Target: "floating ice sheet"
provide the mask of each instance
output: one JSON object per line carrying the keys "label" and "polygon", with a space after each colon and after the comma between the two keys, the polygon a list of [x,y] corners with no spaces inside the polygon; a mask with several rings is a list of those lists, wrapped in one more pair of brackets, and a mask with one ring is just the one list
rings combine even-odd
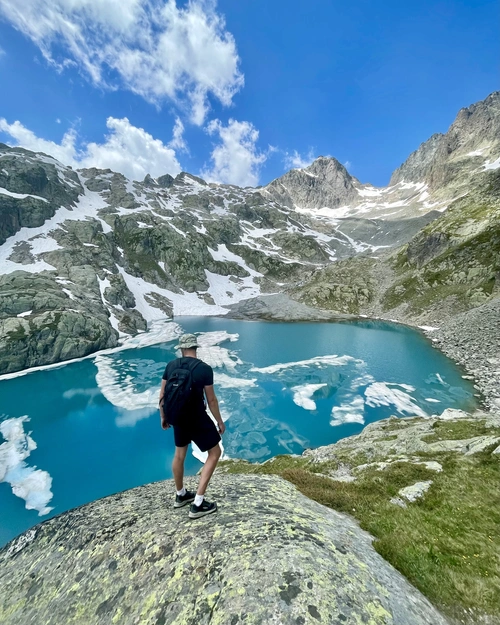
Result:
{"label": "floating ice sheet", "polygon": [[316,410],[316,404],[312,397],[318,390],[327,386],[327,383],[321,383],[319,384],[307,384],[299,386],[292,387],[293,395],[293,400],[295,404],[307,410],[313,411]]}
{"label": "floating ice sheet", "polygon": [[[414,387],[404,384],[398,384],[379,382],[375,382],[368,387],[365,391],[366,404],[371,407],[384,406],[389,406],[393,405],[400,414],[405,414],[417,416],[427,416],[427,413],[416,404],[414,398],[400,389],[402,388],[410,392],[415,391]],[[399,386],[401,388],[394,388]]]}
{"label": "floating ice sheet", "polygon": [[329,355],[325,356],[319,356],[306,360],[283,363],[279,363],[265,367],[253,367],[249,371],[267,374],[271,374],[295,367],[308,367],[315,366],[319,367],[332,366],[343,366],[349,363],[360,363],[364,362],[347,355],[340,356],[336,355]]}
{"label": "floating ice sheet", "polygon": [[29,466],[25,461],[37,447],[32,437],[24,431],[24,423],[30,420],[27,415],[22,417],[8,419],[0,423],[0,432],[5,440],[0,446],[0,482],[6,482],[10,484],[14,495],[25,500],[27,510],[37,510],[40,516],[45,515],[53,509],[47,505],[53,496],[51,491],[52,479],[48,472]]}

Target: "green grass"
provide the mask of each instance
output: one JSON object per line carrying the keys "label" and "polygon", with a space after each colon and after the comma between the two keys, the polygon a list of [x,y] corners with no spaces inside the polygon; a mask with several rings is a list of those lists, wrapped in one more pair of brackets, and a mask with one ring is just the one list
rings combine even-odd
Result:
{"label": "green grass", "polygon": [[477,421],[461,420],[452,422],[440,421],[436,421],[432,427],[435,432],[422,438],[423,441],[429,443],[444,440],[462,440],[478,436],[500,436],[500,428],[487,427],[485,421]]}
{"label": "green grass", "polygon": [[23,341],[27,338],[27,334],[25,329],[23,325],[18,325],[18,327],[8,332],[7,335],[8,340],[13,342],[18,341]]}
{"label": "green grass", "polygon": [[[324,475],[339,464],[334,461],[317,465],[301,457],[281,456],[263,465],[255,465],[242,461],[223,463],[224,470],[234,473],[278,474],[294,484],[305,495],[322,504],[355,517],[363,528],[375,537],[374,546],[380,554],[402,573],[445,614],[458,623],[475,623],[477,615],[499,616],[500,609],[500,458],[488,451],[468,457],[452,453],[433,454],[432,458],[443,464],[443,473],[437,473],[422,466],[405,462],[393,463],[383,471],[367,468],[353,483],[335,482]],[[401,488],[422,480],[433,480],[432,486],[423,498],[404,509],[389,502]],[[475,435],[484,425],[467,422],[441,424],[451,430],[445,434],[468,437]]]}

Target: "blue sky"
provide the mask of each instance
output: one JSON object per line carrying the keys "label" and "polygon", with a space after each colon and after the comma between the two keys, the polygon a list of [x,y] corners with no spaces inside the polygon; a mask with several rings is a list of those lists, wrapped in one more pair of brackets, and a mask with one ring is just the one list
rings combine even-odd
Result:
{"label": "blue sky", "polygon": [[293,166],[304,166],[318,155],[335,155],[361,181],[384,186],[395,168],[433,132],[445,132],[460,108],[482,99],[499,87],[500,40],[498,34],[500,11],[498,0],[395,1],[281,0],[232,0],[180,2],[157,0],[0,0],[0,140],[53,154],[68,165],[109,167],[134,178],[186,170],[216,181],[247,185],[265,184]]}

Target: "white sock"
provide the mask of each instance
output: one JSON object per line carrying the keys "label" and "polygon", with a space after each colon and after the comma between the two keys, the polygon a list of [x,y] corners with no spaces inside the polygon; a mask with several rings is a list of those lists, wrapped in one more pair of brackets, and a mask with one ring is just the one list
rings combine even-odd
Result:
{"label": "white sock", "polygon": [[184,486],[181,490],[177,490],[176,492],[178,496],[184,496],[186,494],[186,490]]}
{"label": "white sock", "polygon": [[200,507],[204,500],[204,495],[200,495],[196,494],[194,502],[194,505]]}

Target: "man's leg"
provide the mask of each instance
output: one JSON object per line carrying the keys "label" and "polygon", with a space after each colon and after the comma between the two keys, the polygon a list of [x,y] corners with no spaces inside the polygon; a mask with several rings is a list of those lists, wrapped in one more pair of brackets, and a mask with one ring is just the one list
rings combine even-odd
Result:
{"label": "man's leg", "polygon": [[175,453],[172,465],[172,470],[177,491],[181,491],[183,488],[184,464],[188,448],[187,444],[185,447],[175,447]]}
{"label": "man's leg", "polygon": [[197,491],[197,496],[204,496],[206,489],[216,467],[221,455],[221,450],[219,444],[208,450],[208,457],[203,467]]}

